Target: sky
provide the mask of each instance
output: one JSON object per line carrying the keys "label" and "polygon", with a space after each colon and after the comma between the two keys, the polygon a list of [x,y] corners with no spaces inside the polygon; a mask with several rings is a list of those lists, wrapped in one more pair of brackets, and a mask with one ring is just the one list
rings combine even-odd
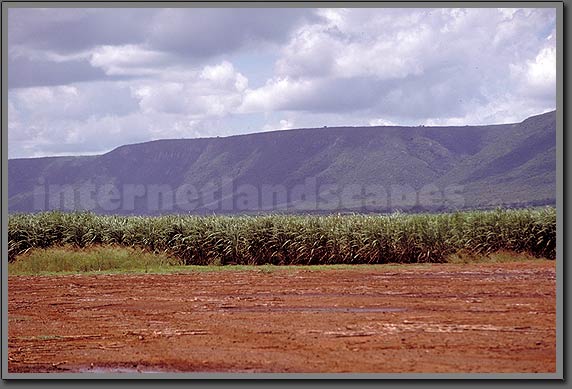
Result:
{"label": "sky", "polygon": [[8,158],[100,154],[122,145],[158,139],[224,136],[281,129],[343,126],[492,124],[516,122],[556,108],[556,9],[450,9],[385,9],[381,8],[287,9],[54,9],[11,8],[8,13]]}

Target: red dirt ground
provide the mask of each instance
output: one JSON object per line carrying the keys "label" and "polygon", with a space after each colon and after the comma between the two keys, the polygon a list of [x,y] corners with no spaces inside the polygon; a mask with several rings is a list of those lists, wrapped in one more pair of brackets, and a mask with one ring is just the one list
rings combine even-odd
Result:
{"label": "red dirt ground", "polygon": [[9,276],[9,372],[26,372],[303,372],[555,372],[556,351],[555,324],[555,262],[541,260],[506,264],[387,266],[318,271],[301,270],[204,272],[164,275],[144,275]]}

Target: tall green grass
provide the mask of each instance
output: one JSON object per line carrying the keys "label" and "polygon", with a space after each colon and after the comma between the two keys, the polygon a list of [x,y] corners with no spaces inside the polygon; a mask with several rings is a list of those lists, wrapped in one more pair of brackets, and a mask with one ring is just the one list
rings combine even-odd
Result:
{"label": "tall green grass", "polygon": [[115,216],[102,216],[89,213],[65,213],[57,212],[11,215],[9,219],[9,262],[31,249],[67,245],[77,248],[105,245],[119,245],[167,255],[187,265],[237,264],[252,265],[267,264],[284,265],[315,264],[400,263],[443,262],[449,255],[459,252],[466,252],[485,255],[502,250],[524,253],[537,257],[555,258],[556,228],[556,212],[553,207],[539,209],[479,211],[439,214],[344,215],[316,216],[273,215],[263,216],[163,216],[159,217]]}
{"label": "tall green grass", "polygon": [[153,254],[141,249],[137,249],[129,247],[101,246],[92,246],[87,248],[77,249],[67,246],[60,246],[51,248],[39,248],[22,255],[15,261],[9,264],[9,274],[24,274],[63,273],[68,272],[73,273],[117,271],[154,271],[158,269],[164,269],[178,265],[178,261],[163,254]]}

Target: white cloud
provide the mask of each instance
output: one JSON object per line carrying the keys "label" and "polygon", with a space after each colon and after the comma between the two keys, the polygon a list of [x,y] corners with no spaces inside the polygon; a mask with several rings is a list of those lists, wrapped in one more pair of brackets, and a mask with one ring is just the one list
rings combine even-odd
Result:
{"label": "white cloud", "polygon": [[165,64],[169,59],[169,55],[161,52],[149,50],[137,45],[130,45],[112,46],[108,45],[95,48],[91,54],[90,62],[92,66],[101,68],[109,75],[145,75],[156,74],[161,70],[157,65]]}
{"label": "white cloud", "polygon": [[411,74],[421,74],[424,55],[430,49],[434,37],[430,28],[423,24],[413,24],[406,29],[399,24],[384,24],[381,29],[376,19],[371,16],[370,10],[344,10],[329,10],[321,12],[329,23],[324,24],[318,23],[301,27],[287,46],[282,50],[282,56],[277,62],[277,71],[280,76],[303,77],[322,77],[326,76],[346,77],[372,76],[380,79],[401,78]]}
{"label": "white cloud", "polygon": [[398,125],[398,124],[390,120],[389,120],[382,118],[376,118],[368,121],[368,125],[373,126],[394,126]]}
{"label": "white cloud", "polygon": [[545,102],[552,101],[555,106],[556,82],[556,50],[552,42],[548,46],[542,47],[533,58],[523,62],[510,64],[510,75],[514,85],[514,91],[521,96],[525,96]]}
{"label": "white cloud", "polygon": [[531,105],[527,99],[515,98],[511,93],[507,93],[503,96],[498,96],[495,100],[483,105],[475,106],[473,110],[461,116],[439,117],[434,117],[424,120],[423,124],[427,126],[454,126],[495,124],[506,123],[514,123],[519,122],[528,117],[550,111],[555,108],[549,104],[543,105],[541,104]]}
{"label": "white cloud", "polygon": [[76,116],[81,108],[82,102],[79,96],[78,90],[76,86],[63,85],[65,86],[47,87],[37,87],[17,89],[9,94],[12,105],[18,107],[18,111],[22,112],[28,117],[38,117],[52,118]]}
{"label": "white cloud", "polygon": [[213,86],[220,88],[234,90],[238,92],[243,92],[248,86],[248,79],[240,73],[236,71],[231,63],[227,61],[224,61],[218,65],[208,66],[204,67],[200,74],[200,78],[209,82]]}
{"label": "white cloud", "polygon": [[283,130],[295,128],[294,121],[289,119],[282,119],[276,124],[266,124],[263,128],[264,131]]}
{"label": "white cloud", "polygon": [[200,71],[190,70],[183,75],[184,71],[175,69],[172,73],[169,69],[164,70],[160,80],[152,79],[135,81],[131,87],[133,95],[139,100],[141,111],[145,113],[156,112],[176,113],[189,115],[197,119],[209,116],[223,116],[235,112],[242,103],[244,92],[248,84],[248,79],[239,72],[235,70],[233,64],[224,60],[221,64],[204,66]]}
{"label": "white cloud", "polygon": [[555,108],[556,64],[555,9],[398,9],[336,8],[294,11],[283,17],[270,10],[241,12],[152,10],[142,13],[144,23],[132,23],[129,10],[110,15],[100,9],[92,12],[33,12],[23,19],[24,12],[15,12],[17,23],[10,22],[9,66],[12,85],[8,95],[10,156],[104,151],[121,144],[157,138],[227,135],[239,131],[346,125],[439,124],[483,124],[519,121],[528,116]]}
{"label": "white cloud", "polygon": [[92,116],[99,116],[107,114],[123,114],[134,111],[137,107],[136,102],[132,98],[127,84],[110,82],[91,82],[68,85],[21,88],[9,90],[9,102],[19,111],[22,119],[32,123],[37,120],[82,119]]}
{"label": "white cloud", "polygon": [[142,113],[146,114],[155,112],[178,113],[184,113],[188,108],[186,102],[186,97],[184,93],[184,84],[176,82],[143,82],[136,86],[131,87],[133,95],[139,101],[139,105]]}
{"label": "white cloud", "polygon": [[92,82],[67,85],[11,89],[9,93],[9,133],[11,145],[11,154],[22,153],[33,155],[44,153],[64,153],[74,147],[80,152],[106,151],[118,145],[151,139],[179,137],[196,137],[212,131],[217,126],[224,128],[219,119],[235,113],[242,103],[248,80],[227,61],[197,69],[166,68],[159,77],[137,79],[119,82]]}
{"label": "white cloud", "polygon": [[527,67],[527,76],[529,84],[542,88],[550,88],[555,86],[556,78],[556,49],[553,47],[546,47],[541,50],[533,61],[528,62]]}
{"label": "white cloud", "polygon": [[277,61],[276,68],[278,76],[299,77],[313,77],[326,76],[330,74],[338,56],[340,56],[347,49],[342,42],[343,37],[336,37],[336,29],[328,25],[317,24],[304,26],[297,32],[287,46],[282,49],[282,57]]}
{"label": "white cloud", "polygon": [[[260,88],[248,90],[242,109],[247,112],[281,110],[318,111],[327,112],[342,109],[347,112],[361,110],[373,116],[376,111],[401,122],[415,120],[433,120],[437,117],[452,121],[466,119],[487,122],[492,116],[502,122],[516,116],[520,120],[524,119],[522,112],[513,114],[507,106],[504,117],[498,109],[495,114],[487,112],[502,101],[514,101],[514,107],[529,106],[528,112],[555,105],[554,96],[548,93],[555,85],[555,53],[553,38],[543,36],[543,31],[554,22],[554,10],[546,9],[395,9],[391,10],[351,9],[320,10],[323,21],[301,26],[282,50],[276,64],[276,75]],[[522,88],[522,81],[514,78],[515,68],[524,76],[528,88]],[[539,51],[546,39],[552,39],[550,48]],[[481,112],[483,117],[475,117],[474,112]],[[537,101],[541,94],[544,100]]]}
{"label": "white cloud", "polygon": [[277,78],[269,80],[263,87],[255,89],[247,89],[245,95],[243,103],[240,109],[241,112],[264,112],[287,109],[290,102],[302,99],[306,96],[312,94],[316,87],[315,82],[307,80],[295,80],[287,77],[285,78]]}

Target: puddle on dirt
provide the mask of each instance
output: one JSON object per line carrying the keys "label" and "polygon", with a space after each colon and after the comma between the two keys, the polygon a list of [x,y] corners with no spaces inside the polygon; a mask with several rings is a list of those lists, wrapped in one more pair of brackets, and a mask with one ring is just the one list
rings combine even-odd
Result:
{"label": "puddle on dirt", "polygon": [[307,312],[311,313],[315,312],[322,313],[338,312],[347,313],[369,313],[402,312],[406,310],[405,308],[375,307],[275,307],[271,306],[257,307],[243,307],[237,306],[235,307],[221,307],[222,310],[241,312]]}

